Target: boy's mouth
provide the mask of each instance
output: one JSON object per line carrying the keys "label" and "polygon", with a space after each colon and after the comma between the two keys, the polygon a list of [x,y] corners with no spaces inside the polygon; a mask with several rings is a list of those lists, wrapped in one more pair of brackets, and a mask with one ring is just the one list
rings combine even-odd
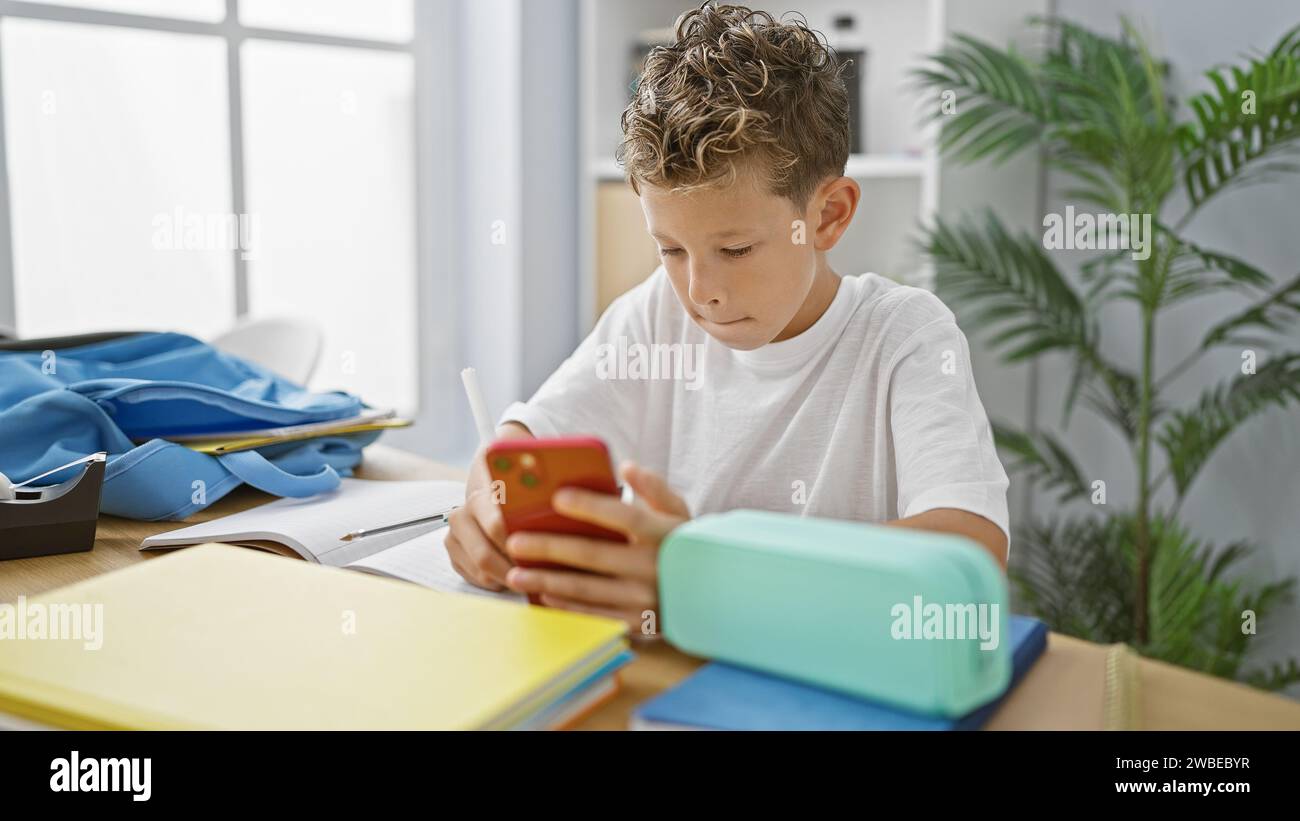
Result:
{"label": "boy's mouth", "polygon": [[697,314],[697,319],[713,325],[724,326],[733,325],[747,320],[750,317],[742,317],[726,321],[710,319]]}

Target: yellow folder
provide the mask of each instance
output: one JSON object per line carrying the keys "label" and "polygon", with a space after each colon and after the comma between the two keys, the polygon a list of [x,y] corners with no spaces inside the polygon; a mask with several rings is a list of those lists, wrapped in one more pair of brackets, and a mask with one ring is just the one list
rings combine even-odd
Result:
{"label": "yellow folder", "polygon": [[413,424],[412,420],[400,418],[390,418],[349,425],[345,425],[323,430],[317,425],[306,425],[302,431],[286,431],[275,435],[265,436],[246,436],[212,440],[190,441],[182,442],[185,446],[202,453],[218,455],[253,449],[288,442],[301,441],[328,436],[338,436],[353,433],[408,427]]}
{"label": "yellow folder", "polygon": [[[521,725],[626,650],[625,625],[613,620],[471,596],[440,593],[393,580],[306,563],[236,547],[207,545],[177,552],[4,607],[0,615],[0,712],[38,723],[68,728],[157,729],[186,728],[260,729],[502,729]],[[51,630],[57,612],[65,629],[76,611],[84,619],[78,630]],[[35,638],[37,613],[43,613],[45,638]],[[20,639],[14,625],[21,616],[28,635]],[[93,635],[96,605],[100,611],[98,636]]]}

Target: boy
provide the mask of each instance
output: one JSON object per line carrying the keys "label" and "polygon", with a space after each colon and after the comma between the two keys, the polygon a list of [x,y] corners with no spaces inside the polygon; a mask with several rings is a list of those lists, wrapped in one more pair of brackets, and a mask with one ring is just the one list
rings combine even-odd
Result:
{"label": "boy", "polygon": [[[808,27],[738,6],[705,6],[678,19],[675,44],[652,52],[622,121],[624,137],[619,153],[663,262],[648,279],[612,303],[589,336],[528,401],[507,408],[497,432],[502,438],[593,434],[638,463],[622,463],[619,474],[636,493],[636,504],[579,490],[560,491],[552,502],[559,512],[629,534],[629,545],[537,533],[506,536],[483,459],[475,459],[465,505],[452,515],[446,546],[456,571],[477,586],[537,593],[551,606],[619,618],[635,628],[657,604],[657,551],[668,531],[695,515],[745,507],[865,521],[960,534],[977,542],[1005,568],[1007,553],[1007,484],[971,374],[967,344],[950,311],[932,294],[869,274],[841,279],[825,258],[850,224],[861,192],[843,173],[848,155],[848,100],[834,56]],[[612,354],[654,349],[667,344],[678,378],[609,361]],[[556,562],[575,571],[514,567],[519,559]]]}

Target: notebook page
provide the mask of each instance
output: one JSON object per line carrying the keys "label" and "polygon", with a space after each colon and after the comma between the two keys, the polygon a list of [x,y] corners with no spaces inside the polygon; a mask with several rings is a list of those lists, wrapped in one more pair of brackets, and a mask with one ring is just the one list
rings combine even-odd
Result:
{"label": "notebook page", "polygon": [[465,581],[452,566],[444,545],[448,530],[446,526],[345,565],[349,568],[393,577],[443,592],[466,593],[522,602],[526,602],[526,596],[510,591],[494,592],[477,587]]}
{"label": "notebook page", "polygon": [[303,499],[286,498],[228,516],[150,537],[144,541],[141,548],[254,539],[279,541],[301,548],[322,564],[345,564],[367,553],[383,549],[419,534],[420,529],[402,530],[347,542],[340,537],[359,529],[373,529],[420,517],[443,513],[464,501],[464,484],[456,481],[377,481],[343,479],[339,490]]}

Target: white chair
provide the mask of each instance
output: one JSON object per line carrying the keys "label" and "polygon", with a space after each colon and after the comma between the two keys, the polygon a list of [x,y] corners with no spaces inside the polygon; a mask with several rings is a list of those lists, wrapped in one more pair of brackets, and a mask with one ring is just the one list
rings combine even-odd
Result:
{"label": "white chair", "polygon": [[211,344],[218,349],[253,362],[297,384],[307,385],[316,369],[324,342],[322,331],[316,323],[308,320],[284,318],[244,320],[228,331],[211,340]]}

